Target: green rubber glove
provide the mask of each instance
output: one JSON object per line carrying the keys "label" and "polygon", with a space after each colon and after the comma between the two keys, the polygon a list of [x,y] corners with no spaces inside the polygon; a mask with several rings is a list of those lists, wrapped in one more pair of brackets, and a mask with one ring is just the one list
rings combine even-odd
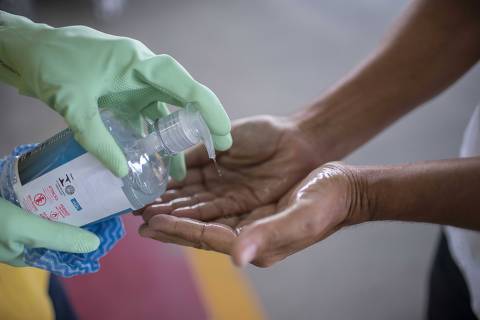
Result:
{"label": "green rubber glove", "polygon": [[[211,90],[193,79],[181,65],[168,55],[156,55],[140,42],[129,38],[113,36],[82,26],[75,26],[60,28],[53,28],[47,25],[34,23],[28,19],[0,11],[0,79],[18,88],[20,93],[40,99],[64,117],[69,126],[73,130],[75,139],[115,174],[122,177],[129,173],[125,157],[104,125],[99,115],[99,108],[123,109],[117,111],[134,123],[140,123],[146,113],[150,118],[165,115],[168,111],[162,102],[182,107],[189,103],[193,103],[201,113],[210,129],[217,150],[226,150],[231,146],[230,121],[219,100]],[[178,180],[185,176],[185,168],[182,155],[173,160],[171,176]]]}
{"label": "green rubber glove", "polygon": [[83,229],[65,224],[47,220],[26,212],[8,201],[0,198],[0,262],[6,263],[15,266],[25,266],[23,258],[24,247],[37,248],[44,248],[61,251],[75,253],[85,253],[93,251],[97,249],[99,245],[99,238],[94,234]]}

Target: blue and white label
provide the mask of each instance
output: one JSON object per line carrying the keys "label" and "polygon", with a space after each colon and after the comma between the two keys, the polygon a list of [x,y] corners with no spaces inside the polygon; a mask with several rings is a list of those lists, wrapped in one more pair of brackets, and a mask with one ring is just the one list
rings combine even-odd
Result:
{"label": "blue and white label", "polygon": [[14,187],[15,192],[22,208],[44,218],[77,226],[82,226],[129,209],[131,205],[122,189],[123,183],[121,179],[115,176],[107,169],[93,156],[88,153],[84,153],[69,161],[52,169],[45,173],[23,184],[18,176],[18,167],[16,168],[17,178]]}

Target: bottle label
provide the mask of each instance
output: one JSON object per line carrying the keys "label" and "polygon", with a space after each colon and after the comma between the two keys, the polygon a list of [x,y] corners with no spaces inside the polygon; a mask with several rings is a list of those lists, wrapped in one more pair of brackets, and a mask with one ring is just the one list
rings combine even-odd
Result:
{"label": "bottle label", "polygon": [[[93,156],[82,149],[78,150],[79,146],[68,134],[61,143],[53,143],[49,140],[30,153],[17,159],[15,166],[14,190],[21,207],[26,210],[47,219],[77,226],[82,226],[110,216],[131,211],[131,205],[122,189],[123,183],[121,179],[115,176],[107,169]],[[56,145],[56,150],[44,151]],[[58,148],[66,148],[69,150],[58,150]],[[28,167],[24,162],[29,162]]]}

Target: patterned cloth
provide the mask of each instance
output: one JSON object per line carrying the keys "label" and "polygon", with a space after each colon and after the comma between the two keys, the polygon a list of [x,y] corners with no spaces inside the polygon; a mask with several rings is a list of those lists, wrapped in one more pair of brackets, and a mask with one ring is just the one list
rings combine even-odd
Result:
{"label": "patterned cloth", "polygon": [[[25,263],[32,266],[47,270],[58,276],[66,277],[95,272],[100,269],[100,265],[99,260],[108,253],[125,234],[125,230],[122,222],[119,217],[113,217],[93,224],[81,227],[96,234],[100,239],[100,246],[96,251],[82,254],[76,254],[50,250],[43,248],[25,248],[24,257]],[[4,197],[8,200],[17,205],[14,192],[10,185],[7,186],[6,181],[13,173],[14,158],[33,149],[37,145],[33,144],[28,145],[22,145],[14,149],[11,154],[0,160],[0,172],[2,172],[2,186]]]}

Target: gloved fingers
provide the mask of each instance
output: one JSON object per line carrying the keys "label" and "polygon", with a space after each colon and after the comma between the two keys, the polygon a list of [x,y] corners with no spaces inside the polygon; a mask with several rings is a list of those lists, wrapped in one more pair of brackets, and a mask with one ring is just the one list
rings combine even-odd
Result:
{"label": "gloved fingers", "polygon": [[18,266],[18,267],[26,265],[23,259],[24,245],[15,240],[11,240],[6,243],[0,244],[0,262],[3,262],[13,266]]}
{"label": "gloved fingers", "polygon": [[221,136],[219,135],[212,135],[212,141],[213,139],[215,149],[221,151],[225,151],[229,149],[232,145],[233,142],[231,134],[229,132],[229,134]]}
{"label": "gloved fingers", "polygon": [[7,238],[9,244],[6,248],[17,254],[23,252],[23,245],[30,247],[41,247],[61,251],[80,253],[84,253],[96,250],[99,244],[99,240],[97,236],[92,233],[74,226],[47,220],[33,214],[27,212],[4,199],[0,199],[1,227],[2,238]]}
{"label": "gloved fingers", "polygon": [[186,176],[187,168],[186,170],[185,159],[183,152],[172,157],[171,162],[170,172],[170,176],[176,181],[180,181],[184,179]]}
{"label": "gloved fingers", "polygon": [[[86,117],[84,121],[73,124],[74,131],[73,129],[75,139],[88,151],[98,159],[116,176],[123,177],[128,174],[128,166],[125,156],[114,139],[104,125],[98,112],[92,116],[94,117]],[[77,120],[72,120],[69,124],[72,128],[72,122]]]}
{"label": "gloved fingers", "polygon": [[95,100],[82,97],[80,92],[70,94],[63,94],[60,100],[56,105],[55,108],[65,119],[74,134],[75,139],[89,152],[94,155],[97,159],[117,176],[122,177],[128,175],[128,167],[126,159],[123,153],[105,126],[100,116],[98,108]]}
{"label": "gloved fingers", "polygon": [[96,235],[83,229],[66,224],[50,221],[28,213],[22,213],[24,216],[23,222],[25,229],[30,231],[21,235],[20,239],[26,246],[34,248],[45,248],[58,251],[77,253],[86,253],[94,251],[98,248],[100,241]]}
{"label": "gloved fingers", "polygon": [[157,119],[168,115],[170,112],[166,104],[162,102],[156,101],[151,103],[141,111],[142,115],[152,121],[158,120]]}
{"label": "gloved fingers", "polygon": [[19,87],[19,85],[20,79],[17,73],[11,68],[5,64],[4,63],[0,56],[0,81],[8,84],[14,87]]}
{"label": "gloved fingers", "polygon": [[136,69],[138,75],[142,80],[156,88],[165,94],[174,98],[182,103],[182,107],[189,103],[193,103],[202,115],[212,134],[219,136],[224,136],[229,134],[231,129],[230,121],[221,103],[214,93],[207,87],[194,80],[188,72],[174,59],[167,55],[158,55],[142,62]]}
{"label": "gloved fingers", "polygon": [[17,88],[21,87],[19,85],[22,81],[20,78],[21,71],[21,66],[16,65],[18,64],[19,51],[23,51],[25,46],[25,39],[17,34],[12,28],[3,28],[0,24],[0,76],[1,80],[6,82],[11,85],[15,86]]}
{"label": "gloved fingers", "polygon": [[25,17],[11,14],[4,11],[0,10],[0,27],[4,26],[13,27],[11,26],[24,27],[29,27],[33,25],[34,23],[29,19]]}
{"label": "gloved fingers", "polygon": [[7,262],[10,265],[16,267],[27,267],[28,265],[24,262],[23,253],[21,255],[15,258],[14,259]]}

